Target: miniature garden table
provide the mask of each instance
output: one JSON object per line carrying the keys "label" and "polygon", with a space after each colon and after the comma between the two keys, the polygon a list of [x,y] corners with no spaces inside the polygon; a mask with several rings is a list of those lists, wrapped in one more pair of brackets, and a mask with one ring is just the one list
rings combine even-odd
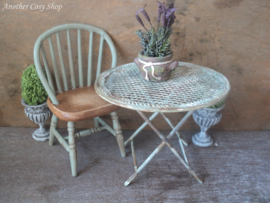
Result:
{"label": "miniature garden table", "polygon": [[[109,102],[119,106],[137,111],[145,121],[133,134],[125,143],[125,147],[130,141],[134,162],[135,172],[125,183],[126,187],[160,150],[161,150],[166,144],[181,162],[196,179],[200,184],[202,181],[195,173],[190,166],[183,145],[188,146],[179,133],[178,130],[192,114],[196,110],[213,105],[225,99],[228,94],[230,89],[230,85],[227,79],[221,74],[211,69],[189,63],[178,62],[178,67],[176,67],[168,81],[164,82],[149,82],[143,79],[135,63],[126,64],[103,72],[95,82],[95,89],[98,95]],[[161,144],[153,151],[140,167],[137,167],[135,152],[133,142],[134,137],[148,124],[162,140]],[[162,135],[159,131],[151,122],[159,113],[170,126],[173,130],[166,136]],[[174,112],[188,112],[175,127],[164,113],[172,113]],[[178,137],[180,146],[182,151],[183,158],[168,141],[175,133]],[[154,112],[148,119],[142,112]]]}

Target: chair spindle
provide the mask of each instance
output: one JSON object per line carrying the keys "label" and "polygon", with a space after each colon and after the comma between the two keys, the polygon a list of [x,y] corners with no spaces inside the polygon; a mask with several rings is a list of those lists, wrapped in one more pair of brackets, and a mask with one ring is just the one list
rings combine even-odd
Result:
{"label": "chair spindle", "polygon": [[77,34],[78,40],[78,59],[79,75],[79,83],[80,87],[83,87],[83,73],[82,60],[81,45],[81,31],[82,30],[78,29],[78,36]]}
{"label": "chair spindle", "polygon": [[55,91],[55,89],[52,78],[49,68],[47,60],[46,54],[43,44],[43,42],[40,47],[42,55],[43,61],[45,68],[46,73],[48,81],[49,81],[49,84],[51,88],[53,91],[54,93]]}
{"label": "chair spindle", "polygon": [[54,51],[52,43],[51,36],[48,38],[49,42],[49,46],[51,54],[52,61],[54,70],[56,83],[57,85],[58,93],[61,93],[62,91],[61,85],[60,83],[60,79],[59,75],[58,68],[56,60]]}
{"label": "chair spindle", "polygon": [[99,52],[98,61],[97,67],[96,78],[97,79],[101,71],[101,67],[102,57],[103,47],[104,37],[105,36],[101,35],[100,42]]}
{"label": "chair spindle", "polygon": [[75,89],[76,87],[76,83],[74,70],[73,63],[72,52],[71,45],[70,32],[71,31],[67,30],[67,37],[68,53],[69,61],[70,73],[71,77],[72,89]]}
{"label": "chair spindle", "polygon": [[68,89],[68,85],[67,80],[65,67],[62,53],[60,38],[59,34],[57,31],[56,36],[57,42],[58,52],[60,63],[62,75],[63,82],[64,86],[64,90],[67,91]]}
{"label": "chair spindle", "polygon": [[90,32],[89,41],[89,46],[88,61],[88,67],[87,78],[88,78],[87,82],[87,86],[91,86],[92,80],[91,82],[92,78],[92,56],[93,40],[93,32]]}

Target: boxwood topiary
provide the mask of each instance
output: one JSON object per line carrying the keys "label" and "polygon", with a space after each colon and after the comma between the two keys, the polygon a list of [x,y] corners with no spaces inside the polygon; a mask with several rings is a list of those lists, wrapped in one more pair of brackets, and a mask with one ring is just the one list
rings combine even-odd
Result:
{"label": "boxwood topiary", "polygon": [[21,81],[21,85],[22,93],[21,92],[22,97],[26,104],[31,105],[37,105],[41,104],[45,102],[48,96],[46,91],[41,82],[39,78],[36,70],[34,65],[32,64],[23,71],[23,73]]}

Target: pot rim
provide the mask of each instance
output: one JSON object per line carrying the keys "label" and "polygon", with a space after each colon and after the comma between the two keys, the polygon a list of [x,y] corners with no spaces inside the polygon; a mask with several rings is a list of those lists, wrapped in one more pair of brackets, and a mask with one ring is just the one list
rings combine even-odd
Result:
{"label": "pot rim", "polygon": [[142,54],[142,52],[141,50],[138,54],[138,56],[139,58],[146,57],[150,59],[157,59],[164,58],[162,59],[167,58],[173,57],[173,52],[170,54],[166,56],[162,57],[150,57]]}
{"label": "pot rim", "polygon": [[47,105],[47,101],[44,102],[44,103],[37,105],[30,105],[26,104],[25,100],[23,99],[21,99],[22,106],[23,105],[26,107],[36,108],[37,107],[41,107],[45,105]]}

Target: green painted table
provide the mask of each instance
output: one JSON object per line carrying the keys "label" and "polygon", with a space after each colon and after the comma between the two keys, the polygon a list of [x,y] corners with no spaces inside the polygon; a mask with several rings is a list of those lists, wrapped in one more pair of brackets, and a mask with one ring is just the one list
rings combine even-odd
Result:
{"label": "green painted table", "polygon": [[[98,95],[109,102],[119,106],[137,111],[138,113],[145,121],[133,134],[125,143],[125,147],[130,142],[134,162],[135,172],[125,183],[126,187],[160,150],[166,145],[196,179],[200,184],[202,181],[196,174],[190,166],[183,145],[188,145],[186,141],[183,139],[178,131],[180,128],[192,114],[196,110],[211,106],[225,99],[229,93],[230,85],[225,76],[209,68],[200,66],[194,64],[182,62],[178,62],[178,67],[176,67],[168,81],[164,82],[149,82],[143,79],[135,63],[126,64],[103,72],[95,82],[95,89]],[[147,124],[155,131],[162,141],[160,145],[154,150],[141,166],[137,167],[134,145],[133,140],[136,136]],[[151,122],[159,113],[171,127],[172,131],[165,137]],[[175,127],[164,113],[171,113],[174,112],[188,112]],[[179,142],[183,154],[182,157],[169,142],[169,139],[175,134],[178,136]],[[143,112],[154,112],[148,119]]]}

